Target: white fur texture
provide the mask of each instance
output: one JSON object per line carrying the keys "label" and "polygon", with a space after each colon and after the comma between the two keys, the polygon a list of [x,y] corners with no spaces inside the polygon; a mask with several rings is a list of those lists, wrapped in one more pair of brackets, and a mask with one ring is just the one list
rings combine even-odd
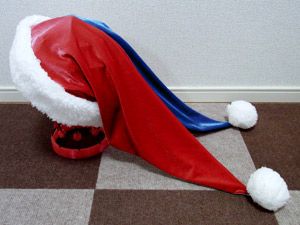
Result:
{"label": "white fur texture", "polygon": [[252,197],[253,201],[257,203],[268,210],[275,211],[284,206],[288,201],[290,197],[286,182],[283,179],[278,173],[271,169],[263,167],[254,172],[250,177],[247,186],[247,190],[251,197]]}
{"label": "white fur texture", "polygon": [[72,95],[66,92],[62,86],[52,80],[40,65],[40,61],[36,57],[31,46],[31,28],[32,26],[47,20],[51,18],[33,15],[25,18],[18,24],[14,41],[10,53],[10,68],[13,81],[18,89],[24,96],[26,98],[31,101],[31,104],[54,121],[68,125],[94,126],[98,127],[102,125],[99,111],[98,104]]}
{"label": "white fur texture", "polygon": [[240,101],[235,101],[228,105],[227,106],[227,114],[229,123],[236,127],[242,128],[243,129],[247,129],[252,127],[256,124],[258,117],[256,109],[251,103],[245,101],[239,100]]}

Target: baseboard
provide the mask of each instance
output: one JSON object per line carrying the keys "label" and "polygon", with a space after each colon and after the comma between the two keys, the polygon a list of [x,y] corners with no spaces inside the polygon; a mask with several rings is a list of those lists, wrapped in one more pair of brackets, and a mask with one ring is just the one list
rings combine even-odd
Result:
{"label": "baseboard", "polygon": [[[171,90],[181,99],[186,102],[228,102],[241,99],[248,101],[255,102],[300,102],[300,87],[205,87],[207,88],[201,87],[192,88],[190,87],[170,87]],[[0,102],[27,102],[20,92],[13,87],[0,87]]]}
{"label": "baseboard", "polygon": [[300,102],[300,87],[209,87],[205,88],[201,87],[197,88],[183,87],[170,87],[171,90],[181,99],[186,102],[230,102],[236,100],[244,100],[252,102]]}
{"label": "baseboard", "polygon": [[22,95],[15,87],[6,86],[4,87],[0,87],[0,102],[18,102],[22,103],[24,102],[28,102]]}

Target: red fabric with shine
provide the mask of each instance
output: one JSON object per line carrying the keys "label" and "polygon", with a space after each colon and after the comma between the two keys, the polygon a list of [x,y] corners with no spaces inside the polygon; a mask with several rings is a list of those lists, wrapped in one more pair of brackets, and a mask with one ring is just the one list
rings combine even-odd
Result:
{"label": "red fabric with shine", "polygon": [[91,99],[95,98],[99,105],[105,134],[109,144],[123,151],[137,155],[167,173],[181,179],[198,184],[237,194],[246,194],[246,187],[235,177],[202,146],[177,119],[169,110],[152,90],[140,75],[122,48],[103,32],[91,26],[72,16],[66,16],[49,20],[32,27],[32,46],[36,56],[42,61],[41,65],[49,74],[52,79],[59,83],[69,92],[75,95]]}

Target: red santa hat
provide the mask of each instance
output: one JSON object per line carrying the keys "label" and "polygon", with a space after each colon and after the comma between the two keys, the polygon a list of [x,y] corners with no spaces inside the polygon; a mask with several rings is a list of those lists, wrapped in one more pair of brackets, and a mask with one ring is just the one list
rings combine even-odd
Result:
{"label": "red santa hat", "polygon": [[[207,186],[234,194],[251,195],[252,199],[263,207],[274,211],[285,205],[289,198],[289,193],[286,184],[277,172],[267,168],[260,168],[251,175],[247,187],[242,183],[216,159],[210,154],[202,144],[197,141],[169,110],[138,73],[131,61],[119,45],[101,31],[72,16],[63,17],[52,19],[40,16],[32,16],[24,19],[19,24],[10,54],[10,66],[13,80],[17,87],[31,102],[37,109],[46,114],[54,121],[69,126],[103,127],[105,138],[100,139],[101,151],[109,144],[121,150],[131,154],[135,154],[162,170],[180,179],[197,184]],[[228,111],[236,112],[236,103],[228,107]],[[62,136],[72,130],[64,130]],[[59,134],[55,133],[55,143]],[[252,122],[248,122],[245,127],[250,126]],[[80,140],[80,137],[75,135],[75,139]]]}

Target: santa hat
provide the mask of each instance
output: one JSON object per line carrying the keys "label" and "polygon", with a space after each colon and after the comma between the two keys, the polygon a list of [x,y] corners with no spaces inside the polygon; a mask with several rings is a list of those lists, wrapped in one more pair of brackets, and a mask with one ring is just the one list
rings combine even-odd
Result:
{"label": "santa hat", "polygon": [[[70,126],[103,127],[104,135],[98,135],[102,130],[94,131],[95,138],[100,141],[102,151],[109,144],[123,151],[137,155],[165,172],[176,177],[193,183],[210,187],[234,194],[251,195],[253,200],[265,208],[274,211],[285,205],[289,198],[289,193],[286,184],[279,174],[268,168],[261,168],[251,175],[247,187],[243,184],[206,150],[188,131],[161,100],[140,74],[124,50],[104,32],[72,16],[62,17],[53,19],[39,16],[31,16],[21,21],[17,28],[16,36],[10,54],[10,64],[13,80],[19,90],[31,101],[32,105],[51,118],[66,127]],[[74,140],[80,141],[81,137],[76,132],[58,127],[52,141],[59,144],[58,139],[63,138],[69,132],[73,132],[72,136]],[[241,101],[228,106],[228,111],[240,117],[240,110],[238,106],[242,104],[242,110],[251,108],[253,113],[253,107]],[[241,119],[234,120],[229,115],[229,119],[238,125]],[[247,127],[253,123],[248,122],[242,126]]]}

